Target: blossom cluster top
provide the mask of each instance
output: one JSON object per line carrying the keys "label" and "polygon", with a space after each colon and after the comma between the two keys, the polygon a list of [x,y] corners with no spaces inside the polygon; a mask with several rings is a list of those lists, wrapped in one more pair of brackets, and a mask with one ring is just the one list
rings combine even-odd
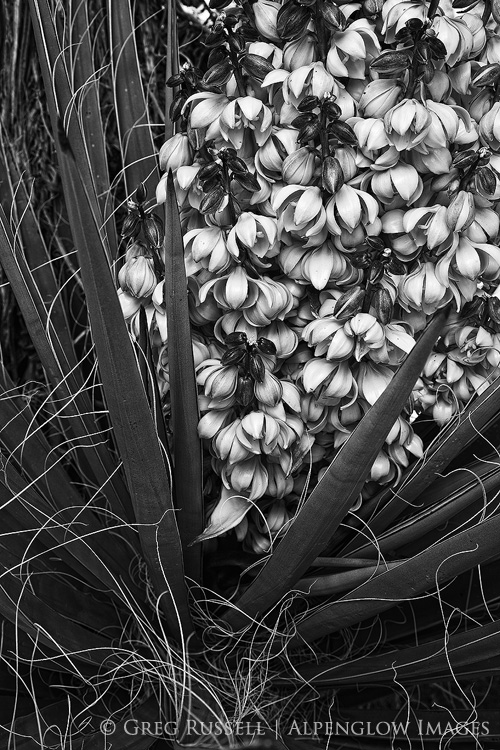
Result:
{"label": "blossom cluster top", "polygon": [[[406,410],[399,416],[373,466],[359,502],[389,483],[397,483],[402,471],[424,447],[412,424],[424,412],[441,426],[497,376],[500,357],[500,251],[498,247],[500,183],[500,14],[487,0],[367,0],[337,4],[331,0],[256,0],[211,0],[204,71],[186,65],[169,81],[174,93],[170,114],[177,133],[161,147],[157,203],[165,201],[168,174],[172,171],[183,228],[201,419],[199,427],[206,458],[207,539],[232,529],[248,551],[265,554],[364,414],[383,391],[433,314],[446,305],[452,309],[451,319],[417,383]],[[139,309],[145,309],[156,358],[158,379],[168,414],[168,347],[164,305],[160,226],[139,188],[124,227],[128,251],[119,278],[122,307],[132,333],[137,334]]]}

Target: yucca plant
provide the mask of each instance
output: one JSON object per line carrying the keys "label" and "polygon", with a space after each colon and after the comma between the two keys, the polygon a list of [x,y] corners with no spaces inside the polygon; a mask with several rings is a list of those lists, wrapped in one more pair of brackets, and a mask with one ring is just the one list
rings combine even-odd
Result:
{"label": "yucca plant", "polygon": [[[500,381],[493,366],[466,396],[433,401],[442,430],[427,426],[425,412],[414,424],[424,437],[422,456],[381,483],[388,435],[418,401],[416,393],[433,382],[432,363],[446,358],[446,336],[465,324],[447,286],[434,305],[430,268],[420,299],[424,315],[412,314],[391,335],[410,352],[371,372],[387,373],[331,454],[310,436],[321,432],[312,415],[301,434],[296,416],[307,397],[310,410],[353,405],[349,387],[330,403],[318,390],[332,385],[315,376],[307,389],[292,367],[331,361],[303,346],[294,363],[291,351],[277,359],[291,367],[275,378],[278,334],[264,319],[213,331],[222,314],[199,297],[201,284],[214,285],[227,271],[261,281],[249,264],[198,265],[189,243],[200,229],[226,226],[215,218],[230,206],[230,226],[238,226],[237,196],[265,192],[264,179],[241,149],[216,149],[205,129],[252,84],[254,93],[268,74],[272,86],[286,75],[256,32],[298,55],[302,30],[324,56],[333,30],[365,29],[365,42],[380,35],[382,2],[351,6],[261,0],[254,6],[214,3],[223,13],[182,7],[182,31],[189,42],[202,35],[195,65],[180,69],[175,7],[151,3],[29,0],[29,12],[39,62],[22,71],[17,45],[6,46],[15,63],[6,90],[42,74],[57,167],[61,188],[28,163],[32,143],[4,105],[1,130],[2,190],[0,237],[4,308],[9,321],[20,311],[34,351],[18,371],[11,339],[0,372],[2,681],[2,748],[62,748],[237,747],[254,741],[261,748],[387,747],[390,739],[381,722],[409,718],[414,710],[445,704],[451,725],[443,741],[464,735],[453,710],[467,708],[466,730],[474,741],[477,702],[484,702],[499,672],[498,559],[500,465],[493,437],[500,412]],[[374,262],[378,242],[367,243],[360,224],[338,232],[343,242],[360,233],[364,256],[356,266],[346,248],[310,258],[291,281],[298,303],[283,314],[312,343],[325,288],[337,323],[375,312],[380,325],[389,324],[395,302],[380,278],[420,274],[394,257]],[[287,396],[287,419],[295,426],[296,448],[281,445],[275,457],[290,459],[281,492],[271,493],[268,472],[239,485],[212,444],[223,427],[228,371],[240,420],[259,411],[283,423],[273,389]],[[307,151],[298,155],[313,184],[306,215],[322,190],[332,202],[344,185],[368,205],[348,167],[356,124],[347,125],[330,98],[324,106],[313,92],[302,108],[288,114]],[[435,18],[437,3],[400,3],[412,23],[404,27],[420,57],[411,58],[407,37],[391,38],[394,22],[385,20],[388,48],[367,61],[383,73],[364,101],[412,94],[443,67],[441,42],[413,21]],[[476,239],[482,275],[471,293],[454,268],[454,287],[469,295],[466,322],[476,315],[493,337],[498,327],[496,245]],[[464,140],[455,149],[455,162],[439,174],[494,195],[495,171]],[[329,736],[329,721],[380,722],[379,736]],[[337,148],[309,171],[328,120]],[[472,69],[497,85],[499,62],[474,59]],[[334,255],[352,275],[339,290],[331,278]],[[27,20],[17,2],[8,18],[14,41]],[[166,134],[159,162],[168,169],[159,186],[155,117]],[[255,202],[261,238],[270,226],[266,199]],[[182,204],[195,176],[204,168],[193,205]],[[266,521],[258,534],[246,517],[254,507]],[[205,74],[194,71],[209,47],[215,49]],[[492,12],[487,4],[471,2],[476,20]],[[283,163],[289,143],[276,137],[273,145]],[[450,193],[456,224],[470,228]],[[278,272],[263,252],[260,271]],[[418,209],[430,224],[427,193]],[[413,746],[409,727],[396,740]],[[463,90],[462,69],[452,81]],[[244,256],[244,233],[235,245]],[[160,298],[150,301],[160,279]]]}

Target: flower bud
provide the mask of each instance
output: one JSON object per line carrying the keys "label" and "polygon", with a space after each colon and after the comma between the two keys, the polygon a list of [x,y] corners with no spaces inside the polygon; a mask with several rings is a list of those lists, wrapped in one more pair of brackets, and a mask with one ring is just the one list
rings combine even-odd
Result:
{"label": "flower bud", "polygon": [[284,46],[283,55],[283,64],[286,69],[293,71],[301,67],[311,65],[315,60],[315,42],[313,37],[310,33],[306,33],[298,39],[288,43]]}
{"label": "flower bud", "polygon": [[277,16],[281,6],[280,3],[269,0],[260,0],[252,5],[256,27],[261,36],[274,42],[280,42],[280,38],[277,29]]}
{"label": "flower bud", "polygon": [[358,313],[361,309],[365,294],[365,291],[360,287],[352,287],[352,288],[343,293],[338,299],[333,310],[334,317],[338,320],[347,320]]}
{"label": "flower bud", "polygon": [[127,261],[120,270],[118,278],[122,290],[139,299],[151,296],[158,282],[154,270],[153,260],[142,256],[136,256]]}
{"label": "flower bud", "polygon": [[249,75],[259,81],[262,81],[268,73],[274,70],[274,66],[262,56],[255,54],[247,53],[242,57],[240,61],[243,68]]}
{"label": "flower bud", "polygon": [[393,311],[393,303],[389,291],[383,287],[377,287],[374,292],[371,303],[375,311],[375,315],[381,324],[385,325],[391,322]]}
{"label": "flower bud", "polygon": [[397,102],[401,94],[401,87],[395,80],[389,79],[379,79],[370,82],[365,88],[359,102],[359,107],[363,112],[365,117],[383,117]]}
{"label": "flower bud", "polygon": [[160,147],[159,158],[159,166],[162,171],[167,171],[172,170],[173,172],[181,166],[191,164],[193,155],[192,149],[186,134],[178,133],[171,138]]}
{"label": "flower bud", "polygon": [[316,166],[316,153],[306,146],[288,155],[283,162],[282,167],[282,173],[283,181],[288,184],[295,184],[308,185],[313,178]]}
{"label": "flower bud", "polygon": [[336,193],[344,183],[344,175],[339,161],[336,157],[328,156],[323,160],[322,169],[322,184],[323,188],[332,194]]}

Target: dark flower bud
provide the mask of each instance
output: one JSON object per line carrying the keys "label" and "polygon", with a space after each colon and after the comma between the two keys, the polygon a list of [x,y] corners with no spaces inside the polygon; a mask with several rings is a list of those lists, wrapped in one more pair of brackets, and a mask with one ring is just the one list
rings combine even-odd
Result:
{"label": "dark flower bud", "polygon": [[182,114],[182,112],[186,99],[186,97],[181,93],[174,98],[171,104],[169,110],[169,117],[173,122],[177,121]]}
{"label": "dark flower bud", "polygon": [[319,118],[303,126],[299,131],[297,139],[301,144],[313,140],[320,134],[321,130],[321,124]]}
{"label": "dark flower bud", "polygon": [[248,172],[248,168],[245,162],[239,157],[232,153],[228,153],[226,157],[226,162],[229,168],[235,173],[241,174],[245,174]]}
{"label": "dark flower bud", "polygon": [[204,196],[200,204],[199,209],[203,215],[216,212],[221,206],[226,196],[225,189],[219,185]]}
{"label": "dark flower bud", "polygon": [[369,283],[373,284],[377,283],[382,277],[384,272],[384,268],[383,264],[379,261],[375,260],[371,265],[369,269],[368,277]]}
{"label": "dark flower bud", "polygon": [[493,322],[500,325],[500,300],[496,297],[488,297],[488,310],[489,316]]}
{"label": "dark flower bud", "polygon": [[380,323],[384,325],[390,323],[393,313],[393,303],[389,291],[382,287],[377,287],[374,291],[371,303],[375,311],[375,314]]}
{"label": "dark flower bud", "polygon": [[495,193],[497,181],[495,175],[489,167],[481,167],[476,173],[475,177],[478,190],[479,190],[489,195],[491,195]]}
{"label": "dark flower bud", "polygon": [[483,316],[486,309],[487,303],[486,299],[483,297],[474,297],[470,302],[466,302],[462,308],[460,315],[461,318],[475,317],[480,320],[481,320]]}
{"label": "dark flower bud", "polygon": [[331,123],[328,127],[330,133],[344,145],[358,145],[358,140],[351,126],[344,122],[339,121]]}
{"label": "dark flower bud", "polygon": [[202,188],[204,193],[208,193],[221,184],[221,174],[214,174],[213,176],[206,179],[202,181]]}
{"label": "dark flower bud", "polygon": [[420,19],[416,18],[410,18],[406,23],[407,28],[412,32],[416,32],[421,30],[423,25],[423,23]]}
{"label": "dark flower bud", "polygon": [[331,156],[327,156],[323,161],[322,166],[322,187],[333,195],[341,188],[344,183],[345,177],[339,160],[335,157]]}
{"label": "dark flower bud", "polygon": [[314,122],[318,120],[318,115],[311,112],[305,112],[298,116],[291,122],[291,126],[299,129],[309,123]]}
{"label": "dark flower bud", "polygon": [[469,149],[468,150],[460,152],[454,155],[452,165],[460,169],[465,170],[472,166],[476,164],[478,158],[476,152]]}
{"label": "dark flower bud", "polygon": [[164,236],[163,223],[161,219],[154,214],[150,214],[143,220],[143,232],[147,243],[156,249],[159,249],[162,245]]}
{"label": "dark flower bud", "polygon": [[428,35],[427,38],[428,44],[433,58],[437,60],[441,60],[446,58],[447,54],[447,50],[443,42],[435,36]]}
{"label": "dark flower bud", "polygon": [[223,9],[228,6],[231,2],[231,0],[210,0],[209,5],[212,9],[219,11]]}
{"label": "dark flower bud", "polygon": [[333,313],[335,318],[339,320],[346,320],[358,313],[361,309],[365,295],[365,291],[360,287],[356,286],[349,289],[340,296],[335,305]]}
{"label": "dark flower bud", "polygon": [[317,1],[318,0],[298,0],[298,2],[299,4],[304,6],[311,7],[315,5]]}
{"label": "dark flower bud", "polygon": [[224,340],[226,346],[231,347],[236,347],[241,346],[247,343],[248,339],[246,333],[238,331],[236,331],[227,335]]}
{"label": "dark flower bud", "polygon": [[250,371],[250,375],[259,383],[263,382],[265,373],[265,368],[261,357],[257,354],[251,354],[250,357],[250,363],[249,367]]}
{"label": "dark flower bud", "polygon": [[233,66],[228,57],[220,62],[212,66],[202,78],[202,85],[212,87],[212,86],[219,87],[225,85],[233,73]]}
{"label": "dark flower bud", "polygon": [[394,75],[398,75],[408,68],[410,61],[409,55],[405,52],[401,51],[390,51],[382,54],[373,61],[370,66],[372,69],[380,73]]}
{"label": "dark flower bud", "polygon": [[248,172],[249,173],[244,174],[240,174],[234,173],[233,176],[236,181],[246,190],[253,192],[260,191],[261,187],[256,177]]}
{"label": "dark flower bud", "polygon": [[246,47],[245,38],[241,33],[236,33],[232,32],[230,39],[230,43],[231,47],[235,50],[237,54],[244,52]]}
{"label": "dark flower bud", "polygon": [[425,64],[423,74],[422,80],[423,80],[425,84],[429,84],[433,80],[435,73],[435,66],[432,60],[428,60]]}
{"label": "dark flower bud", "polygon": [[145,183],[140,183],[136,189],[135,194],[135,199],[138,204],[140,204],[144,203],[147,197],[147,190],[144,184]]}
{"label": "dark flower bud", "polygon": [[139,215],[136,213],[129,213],[125,219],[123,223],[121,235],[122,234],[123,239],[136,238],[140,231],[141,227],[141,221]]}
{"label": "dark flower bud", "polygon": [[399,259],[395,257],[391,257],[387,263],[385,264],[386,270],[390,273],[397,275],[402,275],[406,273],[406,267],[404,263]]}
{"label": "dark flower bud", "polygon": [[493,64],[487,65],[479,69],[477,73],[472,77],[471,84],[475,87],[484,87],[494,85],[500,77],[500,64],[494,62]]}
{"label": "dark flower bud", "polygon": [[302,113],[305,112],[309,112],[318,107],[320,103],[318,97],[312,95],[308,95],[299,103],[297,107],[298,111]]}
{"label": "dark flower bud", "polygon": [[472,10],[473,8],[477,6],[480,0],[453,0],[452,7],[457,10],[466,11]]}
{"label": "dark flower bud", "polygon": [[276,355],[276,347],[274,343],[268,339],[264,337],[259,337],[256,343],[257,347],[263,354],[272,355]]}
{"label": "dark flower bud", "polygon": [[225,352],[221,358],[221,363],[223,366],[230,365],[236,365],[241,363],[246,356],[246,352],[244,348],[238,347],[233,347]]}
{"label": "dark flower bud", "polygon": [[416,58],[420,64],[426,63],[429,58],[429,49],[427,43],[421,42],[417,47],[415,54]]}
{"label": "dark flower bud", "polygon": [[244,407],[248,406],[251,402],[253,397],[254,390],[253,385],[253,379],[248,375],[239,375],[235,396],[237,403]]}
{"label": "dark flower bud", "polygon": [[364,12],[368,16],[375,16],[379,14],[382,9],[385,0],[364,0],[363,5]]}
{"label": "dark flower bud", "polygon": [[186,131],[188,138],[190,144],[195,151],[198,151],[205,143],[205,138],[206,128],[192,128],[189,123]]}
{"label": "dark flower bud", "polygon": [[169,87],[174,87],[180,85],[184,82],[184,74],[182,73],[178,73],[171,76],[167,79],[166,84]]}
{"label": "dark flower bud", "polygon": [[372,261],[369,252],[359,252],[354,254],[351,258],[351,262],[354,267],[360,269],[365,269],[369,267]]}
{"label": "dark flower bud", "polygon": [[310,20],[311,16],[311,11],[306,7],[299,5],[292,0],[282,5],[278,13],[276,25],[278,34],[280,38],[286,41],[290,41],[302,35]]}
{"label": "dark flower bud", "polygon": [[215,175],[220,175],[222,171],[220,165],[215,162],[212,162],[202,167],[202,168],[198,173],[198,178],[202,181],[212,178]]}
{"label": "dark flower bud", "polygon": [[203,42],[206,47],[210,48],[214,48],[224,44],[226,38],[222,29],[223,28],[215,30],[215,25],[213,29],[206,37]]}
{"label": "dark flower bud", "polygon": [[324,108],[329,118],[336,120],[341,116],[342,112],[341,108],[332,100],[334,99],[328,99],[324,104]]}
{"label": "dark flower bud", "polygon": [[347,24],[347,20],[345,16],[338,6],[331,0],[323,0],[317,4],[317,10],[328,28],[334,31],[341,31],[345,30]]}
{"label": "dark flower bud", "polygon": [[270,62],[260,55],[248,53],[243,56],[240,61],[243,68],[248,74],[259,81],[262,81],[268,73],[274,70],[273,66]]}
{"label": "dark flower bud", "polygon": [[228,58],[228,52],[226,47],[217,47],[219,48],[214,48],[210,51],[207,62],[207,69],[220,62]]}

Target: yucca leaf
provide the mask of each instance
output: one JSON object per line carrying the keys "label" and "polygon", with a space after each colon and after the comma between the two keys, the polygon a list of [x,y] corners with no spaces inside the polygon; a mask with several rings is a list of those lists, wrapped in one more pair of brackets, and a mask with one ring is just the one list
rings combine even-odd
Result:
{"label": "yucca leaf", "polygon": [[[78,169],[79,179],[84,186],[98,224],[102,229],[102,239],[107,257],[111,260],[111,252],[107,241],[106,230],[97,197],[88,151],[74,104],[74,93],[71,87],[69,74],[65,62],[65,57],[58,39],[51,7],[48,0],[29,0],[30,9],[39,62],[41,67],[48,109],[57,150],[59,165],[65,161],[65,149],[69,148]],[[66,194],[63,174],[63,189]]]}
{"label": "yucca leaf", "polygon": [[[487,494],[496,491],[500,485],[500,465],[485,464],[481,467],[476,467],[477,476],[471,480],[471,471],[457,470],[458,477],[453,475],[442,479],[433,493],[426,497],[426,508],[406,520],[393,526],[386,532],[378,535],[374,543],[361,546],[355,553],[367,557],[376,557],[390,550],[400,549],[404,545],[408,552],[408,544],[423,538],[422,544],[428,546],[429,538],[427,533],[444,524],[470,506],[480,500],[479,512],[482,516],[494,513],[498,508],[498,504],[494,500],[487,504],[484,499]],[[431,497],[435,497],[439,489],[442,498],[429,505]],[[458,487],[453,491],[451,484],[454,479]],[[441,538],[444,532],[440,532]]]}
{"label": "yucca leaf", "polygon": [[131,340],[125,324],[108,263],[98,239],[99,233],[89,203],[81,200],[81,196],[76,187],[69,202],[74,212],[72,218],[77,228],[77,245],[95,347],[115,441],[121,457],[134,509],[143,554],[147,562],[153,585],[172,633],[179,637],[183,631],[187,635],[193,631],[188,607],[180,540],[172,502],[170,472],[167,468],[149,406]]}
{"label": "yucca leaf", "polygon": [[464,530],[405,561],[396,567],[363,584],[336,602],[322,606],[315,612],[304,619],[299,625],[297,643],[301,640],[310,641],[328,633],[333,633],[345,627],[370,618],[379,613],[392,607],[399,602],[404,602],[421,593],[433,589],[437,580],[441,583],[484,562],[497,558],[500,554],[498,546],[498,537],[500,530],[500,516],[496,516],[478,524],[471,529]]}
{"label": "yucca leaf", "polygon": [[185,269],[183,240],[172,174],[168,176],[165,210],[165,285],[164,289],[168,334],[168,352],[173,441],[175,506],[179,509],[177,516],[180,533],[184,548],[186,574],[198,583],[201,578],[201,545],[188,546],[203,531],[203,502],[201,442],[198,433],[199,414],[189,315],[187,282]]}
{"label": "yucca leaf", "polygon": [[115,111],[124,168],[124,175],[127,195],[130,197],[140,183],[144,183],[150,196],[155,194],[156,186],[159,178],[156,151],[153,141],[139,65],[132,10],[130,0],[123,0],[119,3],[107,0],[110,46],[112,57]]}
{"label": "yucca leaf", "polygon": [[0,613],[27,633],[39,641],[41,645],[47,646],[52,649],[56,647],[61,653],[71,654],[71,658],[98,666],[116,655],[116,650],[112,646],[112,641],[106,637],[95,633],[74,623],[69,628],[67,619],[54,610],[30,591],[20,579],[12,574],[4,565],[0,563]]}
{"label": "yucca leaf", "polygon": [[[129,570],[130,559],[124,553],[123,544],[119,537],[113,537],[114,549],[109,549],[109,540],[112,529],[100,527],[88,509],[82,509],[80,505],[75,508],[68,507],[57,512],[46,503],[29,483],[21,477],[12,464],[6,464],[0,483],[0,496],[8,506],[7,511],[11,517],[18,521],[21,528],[38,528],[45,531],[53,541],[51,545],[43,533],[42,541],[49,548],[56,549],[63,560],[93,586],[103,584],[111,592],[120,595],[119,581],[124,583],[138,602],[144,601],[145,594],[130,577]],[[14,501],[13,494],[20,498]]]}
{"label": "yucca leaf", "polygon": [[[110,635],[119,635],[122,631],[123,625],[118,618],[116,609],[108,603],[104,602],[102,598],[98,599],[49,574],[37,574],[30,577],[30,581],[35,595],[54,610],[72,622],[75,622],[97,632],[106,633]],[[71,627],[70,622],[67,627]]]}
{"label": "yucca leaf", "polygon": [[28,332],[53,390],[52,397],[58,398],[58,413],[63,414],[67,437],[72,439],[72,447],[84,469],[89,470],[117,513],[124,519],[131,518],[130,500],[105,441],[92,416],[93,410],[78,369],[73,368],[60,341],[32,279],[30,271],[22,254],[16,251],[11,233],[4,213],[0,206],[0,260],[24,318]]}
{"label": "yucca leaf", "polygon": [[427,681],[459,672],[461,668],[487,669],[490,658],[490,672],[500,672],[500,620],[461,633],[446,636],[435,641],[414,647],[375,656],[366,656],[344,663],[317,664],[297,667],[298,674],[312,685],[331,685],[372,683],[396,680],[405,684],[409,684],[423,680]]}
{"label": "yucca leaf", "polygon": [[[179,57],[177,27],[177,23],[176,4],[175,0],[167,0],[167,38],[166,71],[166,80],[179,71]],[[165,111],[165,140],[168,140],[174,133],[175,126],[169,115],[170,109],[174,96],[174,88],[170,87],[166,87]]]}
{"label": "yucca leaf", "polygon": [[386,389],[365,416],[330,465],[326,473],[309,497],[272,555],[246,591],[235,603],[235,608],[228,613],[227,620],[232,627],[242,626],[248,621],[245,615],[253,616],[268,609],[293,587],[296,582],[328,544],[332,536],[358,495],[384,440],[404,406],[433,346],[443,327],[446,313],[442,311],[436,315]]}
{"label": "yucca leaf", "polygon": [[[81,703],[73,698],[70,702],[66,699],[42,708],[30,714],[17,718],[13,723],[8,736],[0,737],[0,750],[29,750],[60,746],[61,738],[66,736],[68,725],[72,728],[71,750],[103,750],[106,739],[99,727],[103,717],[86,708],[82,709]],[[122,750],[144,750],[159,740],[153,731],[134,734],[127,732],[126,721],[130,729],[130,716],[114,723],[114,731],[110,736],[114,745]],[[134,707],[133,720],[141,727],[141,722],[153,728],[156,722],[162,722],[157,699],[152,697],[140,705]],[[86,727],[79,737],[71,725],[72,713],[79,718],[80,725]],[[91,732],[90,727],[95,727],[95,731]]]}
{"label": "yucca leaf", "polygon": [[[377,535],[391,525],[395,519],[399,517],[409,505],[420,507],[425,507],[428,503],[428,496],[425,491],[435,479],[461,451],[465,450],[477,437],[500,417],[500,381],[496,380],[457,417],[444,427],[424,455],[408,472],[402,484],[398,487],[396,492],[390,489],[381,492],[367,504],[365,508],[361,508],[357,515],[367,523],[372,534]],[[359,540],[355,539],[343,547],[343,554],[349,554],[359,546]],[[362,533],[365,540],[366,525]]]}
{"label": "yucca leaf", "polygon": [[[72,58],[72,68],[73,75],[72,88],[77,96],[77,108],[87,152],[96,195],[102,212],[112,260],[116,259],[118,248],[118,242],[115,225],[106,148],[106,141],[102,121],[99,97],[99,76],[94,64],[88,3],[80,0],[71,0],[69,12],[70,17],[68,25],[72,35],[72,43],[69,47],[69,53]],[[99,18],[92,18],[92,24],[99,22]]]}
{"label": "yucca leaf", "polygon": [[381,642],[394,644],[415,645],[418,641],[435,639],[442,633],[443,623],[454,615],[458,618],[465,612],[470,623],[482,621],[487,616],[486,611],[494,611],[500,599],[498,588],[498,577],[500,573],[500,560],[478,566],[458,576],[436,592],[400,605],[380,614],[377,618],[371,633],[365,631],[354,634],[352,643],[354,651],[360,647],[366,650]]}
{"label": "yucca leaf", "polygon": [[41,301],[50,314],[51,323],[65,352],[66,357],[72,367],[76,366],[77,361],[70,333],[66,311],[63,305],[59,286],[56,279],[53,265],[50,261],[50,254],[45,242],[40,225],[35,215],[27,186],[23,180],[13,154],[11,144],[5,144],[2,135],[3,131],[0,127],[1,150],[0,155],[0,173],[4,173],[5,179],[9,180],[11,197],[15,200],[8,210],[15,215],[15,233],[20,235],[22,239],[22,245],[31,274],[33,284]]}
{"label": "yucca leaf", "polygon": [[384,572],[400,565],[401,561],[391,562],[342,572],[333,574],[312,576],[300,579],[296,586],[297,590],[303,592],[309,596],[321,596],[341,593],[365,582]]}

